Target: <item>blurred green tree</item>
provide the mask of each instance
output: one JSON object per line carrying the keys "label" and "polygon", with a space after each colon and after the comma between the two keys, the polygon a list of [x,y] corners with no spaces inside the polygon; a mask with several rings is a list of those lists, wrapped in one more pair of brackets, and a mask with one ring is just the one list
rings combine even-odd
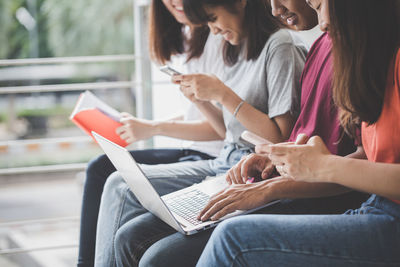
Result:
{"label": "blurred green tree", "polygon": [[116,1],[102,0],[70,1],[72,0],[46,0],[41,12],[45,14],[49,22],[49,43],[56,56],[75,56],[92,55],[133,53],[134,32],[133,25],[133,0],[120,0]]}
{"label": "blurred green tree", "polygon": [[[1,42],[0,51],[0,57],[9,59],[16,58],[43,57],[51,57],[53,54],[48,42],[47,19],[46,15],[40,12],[46,0],[2,0],[0,3],[0,38]],[[34,24],[31,29],[22,23],[23,19],[18,19],[17,12],[24,10],[24,18],[31,16],[34,20]],[[37,51],[35,51],[36,41],[37,43]],[[36,30],[36,35],[31,32]]]}
{"label": "blurred green tree", "polygon": [[[76,1],[64,0],[0,0],[0,58],[6,59],[17,58],[29,58],[32,54],[32,46],[34,40],[30,40],[29,30],[17,19],[17,11],[22,8],[28,11],[36,21],[38,40],[38,57],[65,56],[76,56],[133,53],[133,0],[121,0],[117,1],[99,0]],[[29,1],[35,3],[36,9],[30,11]]]}

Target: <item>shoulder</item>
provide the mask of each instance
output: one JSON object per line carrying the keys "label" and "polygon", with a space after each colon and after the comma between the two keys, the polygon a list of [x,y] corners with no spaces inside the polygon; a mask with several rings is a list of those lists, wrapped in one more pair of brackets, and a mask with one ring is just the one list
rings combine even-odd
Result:
{"label": "shoulder", "polygon": [[279,51],[285,52],[286,51],[297,51],[303,55],[307,55],[307,49],[305,44],[298,38],[296,38],[296,35],[291,34],[290,30],[285,29],[281,29],[270,36],[270,37],[266,44],[264,49],[266,54],[270,54]]}
{"label": "shoulder", "polygon": [[276,32],[272,34],[266,43],[266,47],[268,47],[271,49],[273,49],[283,44],[295,45],[293,44],[295,43],[292,36],[289,31],[290,30],[285,29],[281,29]]}
{"label": "shoulder", "polygon": [[313,44],[310,49],[309,53],[310,55],[315,53],[317,52],[324,51],[328,53],[330,53],[332,48],[332,43],[331,38],[330,38],[328,33],[323,33]]}

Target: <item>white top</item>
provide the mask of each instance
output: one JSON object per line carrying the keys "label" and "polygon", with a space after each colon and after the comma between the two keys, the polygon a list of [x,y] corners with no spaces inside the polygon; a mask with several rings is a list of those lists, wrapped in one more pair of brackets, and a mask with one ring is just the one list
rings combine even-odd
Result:
{"label": "white top", "polygon": [[[258,59],[246,61],[240,54],[240,62],[231,67],[226,67],[225,80],[225,84],[229,87],[244,100],[255,108],[272,118],[290,112],[295,118],[299,114],[300,108],[300,78],[303,70],[306,57],[306,49],[303,44],[293,37],[288,30],[282,29],[272,35],[266,43]],[[227,129],[225,143],[240,143],[239,138],[242,133],[246,128],[227,110],[223,107],[224,122]]]}
{"label": "white top", "polygon": [[[216,75],[223,82],[224,64],[223,59],[221,55],[222,51],[222,37],[210,34],[205,45],[203,53],[199,58],[193,59],[186,63],[186,57],[182,56],[176,57],[173,58],[173,66],[181,65],[177,69],[181,70],[186,74],[200,73]],[[217,157],[223,146],[223,141],[185,141],[182,142],[182,146],[186,148],[195,150]],[[182,100],[185,107],[186,107],[184,115],[184,121],[203,120],[204,116],[191,101],[189,101],[186,97],[182,96]]]}

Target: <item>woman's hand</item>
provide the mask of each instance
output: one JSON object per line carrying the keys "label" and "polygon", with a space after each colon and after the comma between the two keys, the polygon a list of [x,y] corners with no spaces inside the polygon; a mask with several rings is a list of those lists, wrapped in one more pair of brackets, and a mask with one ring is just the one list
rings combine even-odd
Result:
{"label": "woman's hand", "polygon": [[129,144],[137,141],[147,139],[153,137],[155,134],[155,130],[156,130],[154,125],[151,121],[143,119],[139,119],[127,113],[122,113],[122,117],[121,121],[120,121],[123,125],[116,129],[116,133],[124,140]]}
{"label": "woman's hand", "polygon": [[[261,183],[247,184],[240,184],[232,185],[223,190],[212,197],[204,209],[199,214],[197,218],[199,220],[205,221],[211,218],[211,220],[218,220],[224,216],[237,210],[250,210],[264,205],[274,200],[268,189],[268,184],[270,180]],[[283,177],[278,179],[284,179]],[[272,179],[271,182],[275,182]]]}
{"label": "woman's hand", "polygon": [[250,176],[252,178],[256,177],[263,179],[269,179],[274,170],[274,166],[271,161],[267,155],[255,154],[254,153],[249,155],[245,156],[234,166],[227,172],[226,179],[229,184],[245,184]]}
{"label": "woman's hand", "polygon": [[[323,163],[325,158],[331,154],[320,137],[316,136],[309,139],[306,144],[288,143],[269,145],[266,150],[272,162],[276,167],[277,171],[284,177],[288,177],[298,181],[313,182],[324,182],[324,177],[327,177],[328,170],[325,169]],[[303,136],[303,142],[305,139]]]}
{"label": "woman's hand", "polygon": [[214,100],[220,103],[227,92],[232,91],[227,86],[214,75],[198,74],[192,74],[190,75],[173,75],[173,83],[179,83],[181,90],[185,96],[194,96],[196,100],[206,101],[210,101]]}

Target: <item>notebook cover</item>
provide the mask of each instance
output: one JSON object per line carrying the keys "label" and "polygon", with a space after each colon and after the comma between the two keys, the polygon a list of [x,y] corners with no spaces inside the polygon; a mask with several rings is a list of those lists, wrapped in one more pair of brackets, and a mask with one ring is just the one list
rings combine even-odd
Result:
{"label": "notebook cover", "polygon": [[95,108],[91,109],[87,109],[79,111],[75,116],[71,118],[72,121],[89,135],[96,141],[92,135],[91,131],[94,131],[101,135],[107,139],[125,148],[128,144],[116,134],[116,129],[122,125],[121,123],[116,121],[109,117],[99,110]]}

